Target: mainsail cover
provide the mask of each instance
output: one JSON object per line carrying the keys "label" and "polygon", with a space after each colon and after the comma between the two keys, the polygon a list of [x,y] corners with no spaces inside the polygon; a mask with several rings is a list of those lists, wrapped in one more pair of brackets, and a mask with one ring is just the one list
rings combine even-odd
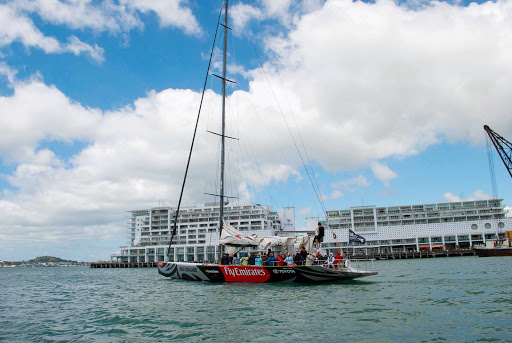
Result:
{"label": "mainsail cover", "polygon": [[243,233],[238,230],[224,221],[220,242],[220,244],[230,246],[257,246],[261,250],[265,250],[271,246],[289,246],[293,245],[296,249],[300,249],[303,245],[308,250],[310,250],[313,243],[313,237],[306,234],[294,237],[265,236],[249,235]]}

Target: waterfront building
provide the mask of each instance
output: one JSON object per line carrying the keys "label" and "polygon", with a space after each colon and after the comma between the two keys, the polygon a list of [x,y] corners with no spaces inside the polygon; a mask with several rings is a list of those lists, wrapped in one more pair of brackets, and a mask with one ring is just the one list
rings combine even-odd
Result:
{"label": "waterfront building", "polygon": [[[330,253],[341,248],[352,253],[364,253],[368,254],[386,252],[465,248],[504,236],[505,232],[512,230],[512,218],[507,216],[501,199],[384,207],[368,206],[352,207],[348,209],[327,211],[325,219],[321,221],[326,229],[322,249]],[[130,237],[130,246],[121,247],[120,253],[111,254],[111,259],[120,262],[153,262],[164,261],[168,253],[169,241],[176,209],[169,207],[156,207],[151,209],[130,211],[128,226]],[[177,231],[169,256],[171,261],[215,261],[218,251],[219,203],[208,203],[201,207],[192,207],[181,210],[178,218]],[[315,233],[317,219],[309,220],[304,230],[297,231],[295,227],[295,214],[293,206],[275,211],[270,207],[257,204],[229,205],[225,206],[225,218],[229,224],[249,235],[254,234],[261,236],[291,236],[308,232]],[[349,229],[366,238],[366,243],[349,242]]]}
{"label": "waterfront building", "polygon": [[[502,199],[484,200],[385,207],[368,206],[352,207],[350,209],[327,211],[324,225],[332,230],[327,230],[322,247],[330,252],[340,248],[346,249],[350,252],[371,254],[372,253],[442,249],[469,248],[477,244],[500,237],[504,237],[505,231],[512,230],[512,218],[506,217],[506,212],[502,203]],[[349,229],[364,237],[366,241],[364,245],[358,242],[349,242],[348,237]]]}
{"label": "waterfront building", "polygon": [[[164,261],[167,255],[170,261],[214,261],[218,253],[219,237],[218,233],[219,223],[219,203],[208,203],[201,207],[193,207],[181,209],[178,217],[176,234],[169,254],[168,247],[175,216],[175,208],[169,207],[156,207],[151,209],[130,211],[130,216],[128,220],[128,228],[130,235],[130,246],[121,247],[120,253],[111,255],[111,259],[120,262],[155,262]],[[224,208],[224,217],[227,222],[241,231],[249,235],[272,236],[279,232],[295,232],[295,221],[294,208],[290,207],[280,209],[276,212],[270,207],[257,204],[233,205],[227,204]]]}

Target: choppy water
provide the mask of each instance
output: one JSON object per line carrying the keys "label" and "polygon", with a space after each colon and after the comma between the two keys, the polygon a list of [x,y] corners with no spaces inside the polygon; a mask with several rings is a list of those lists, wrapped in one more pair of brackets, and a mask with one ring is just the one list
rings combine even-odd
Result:
{"label": "choppy water", "polygon": [[345,341],[387,342],[396,341],[512,341],[512,257],[492,258],[463,257],[451,258],[381,261],[374,263],[380,275],[357,281],[323,285],[261,284],[215,284],[190,282],[163,278],[153,268],[131,269],[90,269],[85,267],[65,268],[0,268],[0,341],[13,342],[46,342],[63,341],[86,342],[111,342],[168,341],[173,340],[229,342],[294,342],[313,341],[322,342]]}

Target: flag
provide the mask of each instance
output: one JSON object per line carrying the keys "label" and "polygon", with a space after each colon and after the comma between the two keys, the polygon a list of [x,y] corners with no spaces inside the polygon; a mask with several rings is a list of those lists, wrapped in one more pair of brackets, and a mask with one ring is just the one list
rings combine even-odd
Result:
{"label": "flag", "polygon": [[363,244],[365,244],[366,240],[365,238],[357,234],[351,230],[349,230],[349,242],[351,242],[355,241],[359,242]]}

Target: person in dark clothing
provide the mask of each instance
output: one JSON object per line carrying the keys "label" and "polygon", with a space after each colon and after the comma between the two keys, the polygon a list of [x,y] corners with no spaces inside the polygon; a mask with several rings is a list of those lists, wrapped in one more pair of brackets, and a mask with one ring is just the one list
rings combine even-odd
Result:
{"label": "person in dark clothing", "polygon": [[303,265],[304,263],[304,259],[300,251],[297,251],[297,253],[294,257],[294,261],[296,265]]}
{"label": "person in dark clothing", "polygon": [[318,264],[323,264],[324,260],[325,262],[326,257],[322,255],[322,254],[319,250],[317,254]]}
{"label": "person in dark clothing", "polygon": [[301,255],[304,261],[307,257],[308,253],[305,248],[304,246],[303,246],[300,252]]}
{"label": "person in dark clothing", "polygon": [[249,257],[249,265],[255,265],[255,263],[256,255],[253,253],[251,253]]}
{"label": "person in dark clothing", "polygon": [[314,241],[316,245],[317,248],[320,248],[320,244],[323,240],[325,232],[325,230],[321,223],[319,221],[318,224],[317,234],[314,239]]}
{"label": "person in dark clothing", "polygon": [[228,265],[229,263],[229,255],[226,253],[224,253],[221,259],[221,265]]}

